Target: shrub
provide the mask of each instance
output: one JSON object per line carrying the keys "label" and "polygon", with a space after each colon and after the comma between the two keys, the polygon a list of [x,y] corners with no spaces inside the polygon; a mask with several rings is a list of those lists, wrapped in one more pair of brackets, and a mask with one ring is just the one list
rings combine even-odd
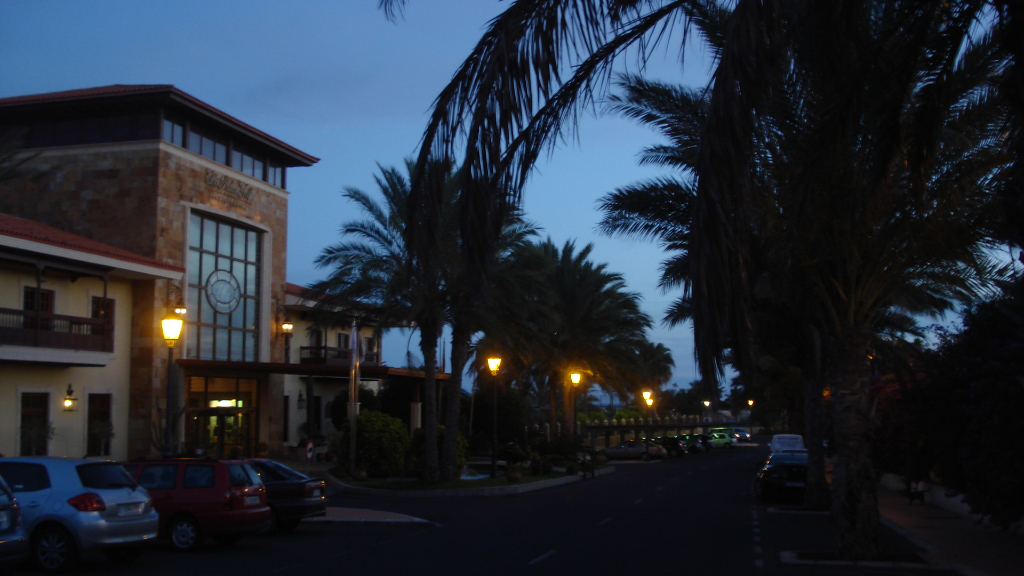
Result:
{"label": "shrub", "polygon": [[[422,428],[414,431],[407,451],[406,462],[406,470],[411,474],[421,478],[425,472],[425,434]],[[466,461],[466,452],[468,444],[464,436],[460,433],[457,438],[455,470],[457,476],[463,468]],[[443,441],[445,426],[439,424],[437,441],[438,451],[438,459],[440,462],[443,446]]]}
{"label": "shrub", "polygon": [[516,444],[511,442],[498,447],[497,456],[499,460],[503,460],[510,464],[516,464],[525,461],[529,459],[529,455]]}
{"label": "shrub", "polygon": [[[356,445],[356,468],[365,470],[369,476],[378,478],[396,475],[402,471],[410,441],[404,424],[397,418],[378,412],[366,410],[360,412],[357,418]],[[331,450],[343,464],[347,464],[349,457],[349,430],[346,424],[340,433],[333,435],[331,442]]]}
{"label": "shrub", "polygon": [[620,409],[614,414],[614,419],[621,421],[624,419],[628,420],[629,419],[640,420],[644,417],[640,413],[632,410],[626,409]]}

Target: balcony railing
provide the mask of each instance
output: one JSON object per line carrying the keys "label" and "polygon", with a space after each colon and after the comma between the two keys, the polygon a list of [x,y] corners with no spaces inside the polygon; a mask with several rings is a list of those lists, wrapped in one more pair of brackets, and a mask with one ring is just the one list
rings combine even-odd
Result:
{"label": "balcony railing", "polygon": [[0,308],[0,344],[7,345],[73,350],[113,352],[113,324],[106,320],[76,317],[24,310]]}
{"label": "balcony railing", "polygon": [[[351,350],[347,348],[340,348],[324,346],[304,346],[300,348],[300,363],[305,364],[351,365]],[[375,352],[365,353],[361,363],[365,365],[379,365],[379,353]]]}

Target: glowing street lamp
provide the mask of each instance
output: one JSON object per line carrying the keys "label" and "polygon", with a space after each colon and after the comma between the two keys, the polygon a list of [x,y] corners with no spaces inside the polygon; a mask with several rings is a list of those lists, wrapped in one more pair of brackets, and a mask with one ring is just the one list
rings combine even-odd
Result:
{"label": "glowing street lamp", "polygon": [[69,383],[67,388],[66,395],[63,401],[63,410],[66,412],[70,412],[77,411],[77,407],[78,399],[75,397],[73,389],[71,384]]}
{"label": "glowing street lamp", "polygon": [[173,314],[169,314],[161,320],[161,325],[163,336],[168,347],[167,378],[166,384],[165,423],[163,455],[170,456],[172,452],[171,441],[173,420],[172,399],[172,376],[173,348],[180,337],[184,322],[182,315],[186,312],[184,305],[179,302],[175,309]]}
{"label": "glowing street lamp", "polygon": [[487,358],[487,363],[491,374],[494,378],[493,402],[492,417],[492,449],[491,478],[497,477],[497,458],[496,454],[497,450],[497,377],[498,372],[501,362],[501,358],[495,357]]}
{"label": "glowing street lamp", "polygon": [[754,402],[752,399],[748,399],[747,404],[748,402],[748,406],[753,406]]}

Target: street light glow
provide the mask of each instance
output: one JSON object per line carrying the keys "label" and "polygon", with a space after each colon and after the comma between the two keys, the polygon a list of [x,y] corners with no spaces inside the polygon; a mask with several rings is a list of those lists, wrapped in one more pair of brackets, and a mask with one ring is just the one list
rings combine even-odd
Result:
{"label": "street light glow", "polygon": [[491,374],[496,376],[501,363],[501,358],[492,357],[487,359],[488,366]]}
{"label": "street light glow", "polygon": [[581,374],[579,373],[575,373],[575,372],[570,374],[570,378],[572,383],[574,386],[579,384],[581,380]]}

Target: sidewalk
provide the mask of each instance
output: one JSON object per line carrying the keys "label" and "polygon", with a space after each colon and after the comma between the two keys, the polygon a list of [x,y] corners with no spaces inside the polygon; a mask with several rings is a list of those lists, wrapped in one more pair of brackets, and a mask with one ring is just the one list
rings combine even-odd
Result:
{"label": "sidewalk", "polygon": [[954,567],[967,576],[1021,576],[1024,572],[1024,537],[986,524],[978,524],[975,520],[930,504],[908,504],[907,498],[894,490],[879,486],[878,493],[879,512],[884,522],[928,552],[924,555],[928,563]]}

